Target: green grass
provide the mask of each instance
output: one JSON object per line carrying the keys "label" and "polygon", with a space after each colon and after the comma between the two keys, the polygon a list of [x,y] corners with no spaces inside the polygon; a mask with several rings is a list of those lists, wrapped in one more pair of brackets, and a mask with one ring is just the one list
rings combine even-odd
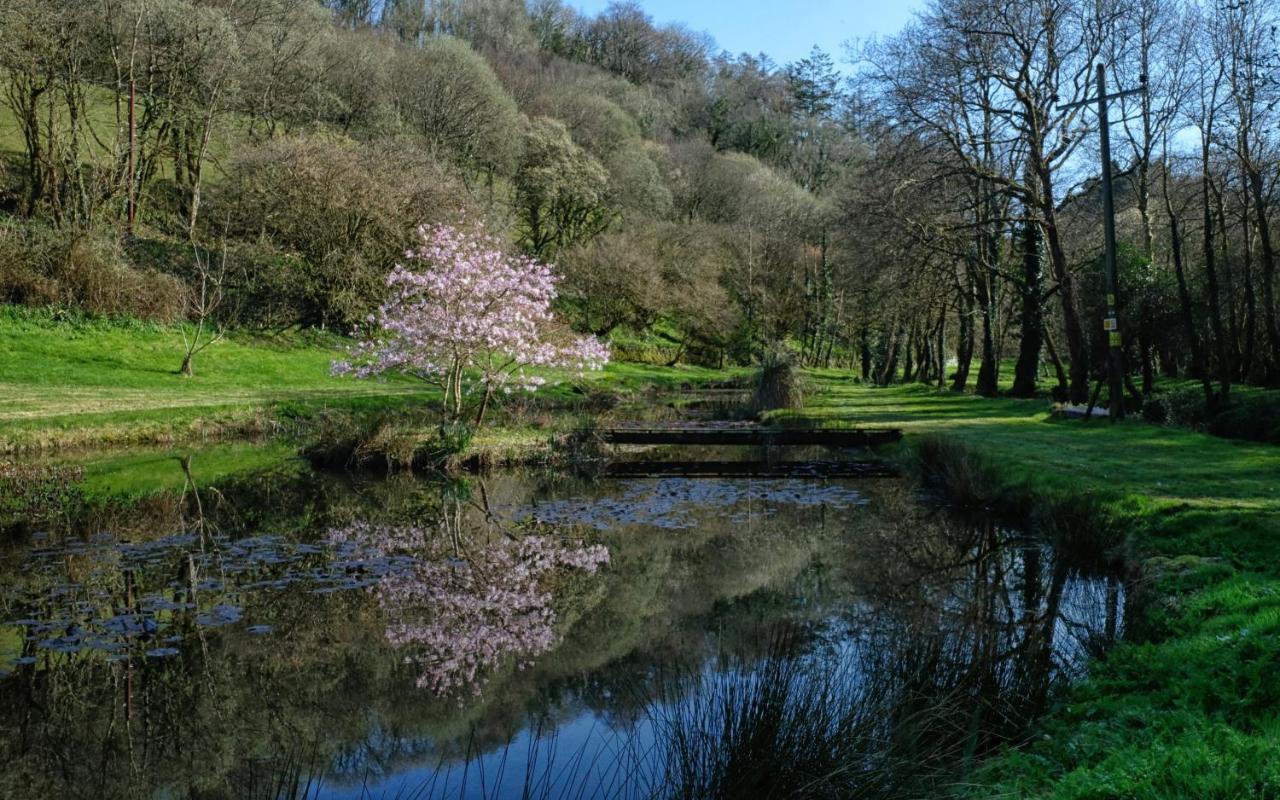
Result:
{"label": "green grass", "polygon": [[1032,743],[989,761],[959,792],[981,797],[1086,798],[1191,798],[1280,797],[1280,450],[1272,446],[1219,439],[1203,434],[1133,422],[1116,425],[1050,419],[1046,401],[987,400],[917,387],[871,388],[850,381],[846,373],[818,370],[806,414],[824,421],[903,427],[909,444],[937,434],[967,446],[984,458],[1003,494],[1021,504],[1094,509],[1115,547],[1142,568],[1141,601],[1131,622],[1132,638],[1094,665],[1089,679],[1069,692],[1041,724]]}
{"label": "green grass", "polygon": [[[321,336],[267,338],[235,333],[197,356],[192,379],[177,374],[184,351],[180,329],[128,320],[86,319],[15,307],[0,307],[0,452],[207,440],[237,433],[269,433],[278,420],[312,414],[322,409],[371,410],[428,404],[435,394],[419,381],[399,376],[369,381],[330,376],[330,363],[343,355],[344,340]],[[726,373],[704,368],[619,363],[583,378],[568,372],[552,373],[542,396],[550,402],[570,399],[580,381],[598,392],[631,393],[647,387],[670,388],[726,377]]]}
{"label": "green grass", "polygon": [[179,329],[128,321],[60,319],[51,314],[10,307],[0,311],[0,451],[72,445],[102,445],[199,439],[249,424],[271,408],[279,412],[402,402],[425,402],[425,387],[405,378],[381,382],[334,378],[329,373],[330,362],[341,355],[337,339],[263,339],[233,334],[196,357],[194,378],[177,374],[184,350]]}

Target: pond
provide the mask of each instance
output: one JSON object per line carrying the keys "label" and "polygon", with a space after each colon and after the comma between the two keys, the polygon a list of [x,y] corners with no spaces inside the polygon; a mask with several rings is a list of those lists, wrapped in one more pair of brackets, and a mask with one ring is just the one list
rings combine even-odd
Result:
{"label": "pond", "polygon": [[738,796],[892,796],[925,791],[1024,731],[1062,683],[1082,676],[1088,660],[1123,634],[1124,588],[1116,577],[992,519],[954,516],[898,480],[678,477],[597,479],[509,471],[454,481],[399,476],[378,480],[317,473],[294,461],[201,484],[199,455],[169,465],[183,479],[168,491],[72,501],[7,536],[0,557],[0,797],[432,798]]}

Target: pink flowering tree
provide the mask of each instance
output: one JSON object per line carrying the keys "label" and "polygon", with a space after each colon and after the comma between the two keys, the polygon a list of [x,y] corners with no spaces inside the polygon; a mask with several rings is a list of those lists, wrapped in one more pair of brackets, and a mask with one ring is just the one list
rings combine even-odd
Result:
{"label": "pink flowering tree", "polygon": [[495,392],[534,391],[546,381],[538,370],[546,368],[601,369],[609,359],[608,347],[594,336],[575,336],[551,313],[558,278],[548,266],[530,258],[507,253],[496,239],[476,231],[450,225],[420,226],[421,244],[405,253],[406,264],[397,265],[386,280],[391,295],[369,319],[370,328],[354,348],[351,361],[334,363],[334,373],[351,373],[363,378],[395,371],[412,375],[441,388],[445,413],[453,420],[462,419],[465,399],[479,395],[476,425],[480,425]]}

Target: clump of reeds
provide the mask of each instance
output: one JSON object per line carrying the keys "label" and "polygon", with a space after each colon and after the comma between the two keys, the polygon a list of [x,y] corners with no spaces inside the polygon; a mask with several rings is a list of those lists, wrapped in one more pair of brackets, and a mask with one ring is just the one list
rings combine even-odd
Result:
{"label": "clump of reeds", "polygon": [[655,724],[661,788],[657,796],[673,800],[755,798],[891,798],[934,795],[962,768],[1017,735],[1033,713],[1030,696],[1000,660],[975,656],[970,639],[955,635],[920,635],[901,630],[854,645],[863,652],[851,661],[831,653],[795,656],[793,643],[775,642],[762,660],[668,685],[647,712]]}

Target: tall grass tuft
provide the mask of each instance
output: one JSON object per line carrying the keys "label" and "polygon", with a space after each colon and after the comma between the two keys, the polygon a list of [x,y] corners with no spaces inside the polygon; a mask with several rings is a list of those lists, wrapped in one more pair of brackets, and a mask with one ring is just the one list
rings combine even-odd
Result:
{"label": "tall grass tuft", "polygon": [[312,465],[320,468],[381,471],[389,473],[442,466],[448,459],[467,450],[473,437],[473,429],[462,423],[439,424],[429,416],[405,411],[394,411],[367,415],[354,415],[339,413],[323,413],[309,423],[301,453]]}
{"label": "tall grass tuft", "polygon": [[796,353],[783,346],[775,346],[766,351],[756,380],[752,398],[752,411],[757,415],[767,412],[781,409],[798,410],[804,406],[804,382]]}
{"label": "tall grass tuft", "polygon": [[923,481],[943,494],[951,504],[964,509],[986,509],[996,503],[1000,495],[999,483],[992,466],[975,451],[953,439],[943,436],[926,436],[920,438],[915,449],[915,456]]}
{"label": "tall grass tuft", "polygon": [[739,798],[888,798],[937,796],[962,768],[1017,737],[1040,709],[1041,693],[1007,662],[964,636],[926,635],[903,629],[885,635],[868,637],[857,645],[862,655],[854,659],[821,657],[818,652],[799,657],[785,640],[772,644],[766,658],[722,672],[668,683],[647,712],[656,729],[661,790],[655,796],[676,800],[735,800]]}
{"label": "tall grass tuft", "polygon": [[711,678],[695,678],[697,685],[684,689],[685,698],[656,704],[650,713],[659,731],[665,776],[663,797],[682,800],[713,798],[786,798],[850,796],[854,785],[865,782],[875,773],[863,769],[875,741],[866,723],[864,696],[832,669],[812,669],[796,658],[767,658],[763,663]]}

